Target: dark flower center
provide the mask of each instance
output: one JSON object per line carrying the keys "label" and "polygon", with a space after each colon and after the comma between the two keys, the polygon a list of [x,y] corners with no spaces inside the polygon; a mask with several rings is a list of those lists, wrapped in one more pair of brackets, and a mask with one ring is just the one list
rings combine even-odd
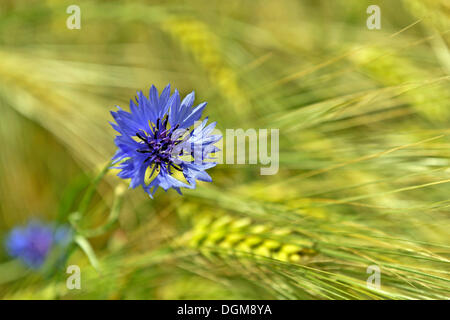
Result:
{"label": "dark flower center", "polygon": [[158,118],[155,126],[150,125],[151,133],[148,134],[143,131],[137,132],[136,135],[139,139],[143,141],[142,148],[135,150],[138,152],[148,154],[148,156],[144,161],[154,165],[151,175],[152,176],[155,170],[160,169],[164,166],[170,174],[172,167],[179,171],[184,170],[174,163],[173,153],[176,146],[183,140],[172,133],[179,128],[178,124],[172,128],[167,128],[168,122],[168,118],[167,114],[163,119]]}

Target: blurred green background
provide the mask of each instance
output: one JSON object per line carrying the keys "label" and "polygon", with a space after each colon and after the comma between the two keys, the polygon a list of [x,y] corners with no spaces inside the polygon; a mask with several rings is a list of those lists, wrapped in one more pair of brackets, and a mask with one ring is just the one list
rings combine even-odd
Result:
{"label": "blurred green background", "polygon": [[[105,235],[89,238],[100,265],[96,271],[81,249],[74,250],[66,264],[78,264],[82,272],[82,290],[67,290],[64,269],[48,274],[19,270],[0,249],[0,297],[7,299],[382,299],[448,299],[450,295],[449,257],[450,153],[449,27],[450,5],[446,0],[365,1],[361,0],[197,1],[63,1],[1,0],[0,13],[0,235],[33,217],[64,222],[77,207],[86,188],[115,152],[114,133],[108,122],[115,104],[125,108],[138,89],[147,92],[152,83],[161,89],[169,82],[184,95],[195,89],[197,102],[208,101],[204,115],[218,122],[218,128],[278,128],[280,132],[280,170],[276,176],[260,176],[259,165],[219,165],[209,171],[214,181],[179,195],[175,191],[157,192],[153,201],[140,189],[121,192],[122,181],[112,171],[96,186],[95,195],[79,224],[88,229],[103,224],[115,199],[123,199],[119,222]],[[74,3],[81,8],[81,30],[71,30],[66,27],[66,8]],[[381,30],[368,30],[366,8],[373,3],[381,7]],[[381,291],[366,287],[368,265],[378,265],[382,271]]]}

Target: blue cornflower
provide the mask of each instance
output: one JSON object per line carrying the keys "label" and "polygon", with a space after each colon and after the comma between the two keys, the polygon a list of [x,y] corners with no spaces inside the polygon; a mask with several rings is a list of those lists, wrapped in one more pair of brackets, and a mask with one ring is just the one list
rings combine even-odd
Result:
{"label": "blue cornflower", "polygon": [[22,261],[31,268],[38,269],[46,260],[51,251],[56,246],[65,247],[71,242],[73,234],[72,229],[66,226],[55,227],[52,225],[45,224],[36,220],[34,220],[29,222],[26,226],[14,228],[9,234],[6,239],[6,248],[9,255]]}
{"label": "blue cornflower", "polygon": [[[172,96],[170,85],[166,86],[159,97],[156,87],[152,85],[148,99],[142,92],[138,92],[135,102],[130,99],[130,112],[123,111],[119,106],[117,112],[110,112],[117,123],[110,123],[119,134],[114,140],[118,150],[112,159],[114,163],[119,163],[116,168],[121,169],[118,176],[124,179],[131,179],[130,188],[141,186],[152,198],[158,187],[162,187],[166,191],[171,188],[181,194],[180,187],[195,188],[197,180],[211,182],[212,178],[204,171],[215,166],[216,162],[212,162],[212,154],[220,150],[213,145],[223,136],[211,134],[216,124],[215,122],[206,126],[208,118],[204,119],[199,125],[191,129],[200,118],[205,107],[206,101],[193,108],[195,93],[188,94],[180,103],[180,96],[176,88]],[[185,177],[186,183],[176,178],[176,174],[181,174]]]}

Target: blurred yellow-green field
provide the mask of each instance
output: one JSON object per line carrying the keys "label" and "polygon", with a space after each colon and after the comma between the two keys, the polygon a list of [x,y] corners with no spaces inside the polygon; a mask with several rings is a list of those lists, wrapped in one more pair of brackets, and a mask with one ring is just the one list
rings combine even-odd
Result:
{"label": "blurred yellow-green field", "polygon": [[[0,297],[4,299],[450,299],[450,56],[449,52],[450,4],[448,0],[287,0],[169,1],[1,0],[0,7],[0,189]],[[157,191],[153,200],[140,188],[128,189],[129,181],[118,178],[116,168],[100,174],[116,151],[110,111],[117,105],[127,111],[129,102],[141,89],[146,95],[152,83],[161,91],[169,82],[183,97],[195,89],[196,104],[207,100],[205,115],[224,133],[229,129],[279,129],[279,169],[276,175],[260,175],[261,164],[219,164],[208,171],[214,182],[197,184],[196,189]],[[72,226],[76,238],[62,263],[48,264],[36,271],[11,258],[3,244],[10,230],[32,219]],[[80,266],[81,288],[67,287],[67,266]],[[369,4],[380,6],[380,29],[370,29],[367,25]],[[69,29],[73,12],[67,9],[74,4],[80,11],[79,29]],[[374,266],[380,270],[381,280],[376,288],[367,283]]]}

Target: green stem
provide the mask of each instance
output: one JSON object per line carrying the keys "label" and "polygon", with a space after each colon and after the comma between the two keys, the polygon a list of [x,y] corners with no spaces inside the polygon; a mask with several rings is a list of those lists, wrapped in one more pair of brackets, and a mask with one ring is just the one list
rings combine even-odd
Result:
{"label": "green stem", "polygon": [[2,284],[16,280],[25,276],[30,273],[29,269],[25,268],[21,262],[17,260],[12,260],[7,262],[0,264],[0,284]]}
{"label": "green stem", "polygon": [[105,224],[93,229],[85,230],[80,230],[80,233],[87,238],[94,237],[101,235],[107,232],[115,225],[118,220],[123,201],[123,196],[125,192],[125,188],[122,184],[115,188],[115,196],[111,210]]}
{"label": "green stem", "polygon": [[98,271],[100,271],[100,265],[97,258],[95,253],[92,247],[87,239],[80,235],[76,235],[78,236],[75,236],[74,242],[81,248],[88,258],[92,266]]}
{"label": "green stem", "polygon": [[102,170],[95,178],[89,187],[82,199],[80,205],[78,209],[78,213],[82,216],[84,215],[97,189],[97,187],[99,183],[106,174],[112,165],[110,161],[109,161],[105,167]]}

